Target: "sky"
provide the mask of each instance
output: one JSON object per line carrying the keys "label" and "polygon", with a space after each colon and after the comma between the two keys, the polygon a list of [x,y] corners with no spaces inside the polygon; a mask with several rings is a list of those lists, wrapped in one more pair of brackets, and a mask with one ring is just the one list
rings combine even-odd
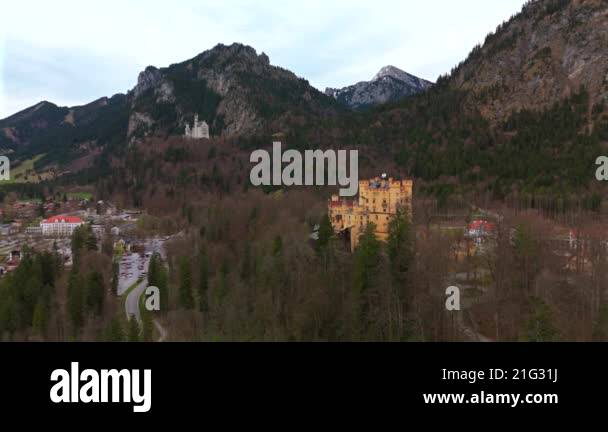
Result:
{"label": "sky", "polygon": [[95,1],[69,0],[2,0],[2,25],[0,29],[0,119],[45,100],[64,106],[82,105],[98,98],[128,91],[136,84],[138,73],[150,65],[162,67],[189,59],[219,43],[244,43],[269,56],[272,64],[289,69],[322,91],[327,87],[340,87],[371,79],[383,66],[393,65],[431,82],[465,58],[475,44],[482,43],[488,33],[495,30],[496,26],[521,10],[525,0],[374,0],[316,0],[296,1],[274,0],[99,0]]}

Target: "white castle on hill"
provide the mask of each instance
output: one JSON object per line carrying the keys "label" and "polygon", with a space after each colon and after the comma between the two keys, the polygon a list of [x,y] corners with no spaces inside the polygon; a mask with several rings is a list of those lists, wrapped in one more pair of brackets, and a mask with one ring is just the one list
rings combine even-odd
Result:
{"label": "white castle on hill", "polygon": [[204,121],[199,121],[198,114],[196,114],[194,118],[194,123],[192,128],[190,128],[190,125],[186,122],[185,135],[186,138],[197,139],[209,139],[210,137],[209,132],[209,128],[208,124]]}

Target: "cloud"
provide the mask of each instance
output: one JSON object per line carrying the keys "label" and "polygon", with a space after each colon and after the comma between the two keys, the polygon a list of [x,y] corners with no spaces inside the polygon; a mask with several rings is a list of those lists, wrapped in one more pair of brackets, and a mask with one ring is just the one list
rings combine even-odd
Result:
{"label": "cloud", "polygon": [[290,69],[321,89],[327,86],[338,87],[369,79],[383,66],[391,64],[427,79],[434,80],[464,58],[470,50],[501,22],[520,10],[524,0],[503,0],[496,2],[481,0],[436,0],[427,2],[383,0],[373,2],[356,0],[344,1],[311,0],[299,2],[239,0],[226,2],[189,0],[171,2],[152,0],[85,2],[77,0],[20,0],[3,6],[3,27],[0,31],[0,59],[3,63],[0,79],[0,118],[45,99],[63,105],[86,103],[99,97],[125,91],[134,85],[139,71],[149,65],[164,66],[190,58],[220,43],[242,42],[268,54],[272,63]]}

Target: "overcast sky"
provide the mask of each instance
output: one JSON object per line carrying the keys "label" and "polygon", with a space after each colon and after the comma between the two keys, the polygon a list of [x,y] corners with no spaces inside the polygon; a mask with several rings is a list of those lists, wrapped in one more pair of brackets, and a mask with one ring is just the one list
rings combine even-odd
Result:
{"label": "overcast sky", "polygon": [[150,64],[160,67],[188,59],[220,43],[242,42],[268,54],[272,64],[284,67],[307,79],[317,88],[340,87],[371,78],[381,67],[391,64],[413,74],[432,81],[466,57],[469,51],[500,23],[521,10],[524,0],[365,0],[308,0],[299,2],[280,0],[163,0],[103,0],[94,1],[72,0],[4,0],[1,8],[2,22],[0,29],[0,119],[43,100],[69,106],[83,104],[100,97],[126,91],[135,85],[138,73]]}

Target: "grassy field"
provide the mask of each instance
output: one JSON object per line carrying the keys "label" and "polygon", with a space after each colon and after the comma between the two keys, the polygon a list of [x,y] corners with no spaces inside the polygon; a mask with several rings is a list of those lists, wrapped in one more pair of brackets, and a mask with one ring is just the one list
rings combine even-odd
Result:
{"label": "grassy field", "polygon": [[93,194],[89,192],[70,192],[66,194],[69,199],[82,200],[92,200],[93,198]]}
{"label": "grassy field", "polygon": [[10,183],[39,183],[39,176],[44,180],[50,177],[51,175],[50,171],[40,172],[36,172],[34,169],[34,164],[46,155],[40,154],[30,159],[23,161],[17,166],[11,166],[10,176],[10,180],[2,182],[0,182],[5,184]]}

